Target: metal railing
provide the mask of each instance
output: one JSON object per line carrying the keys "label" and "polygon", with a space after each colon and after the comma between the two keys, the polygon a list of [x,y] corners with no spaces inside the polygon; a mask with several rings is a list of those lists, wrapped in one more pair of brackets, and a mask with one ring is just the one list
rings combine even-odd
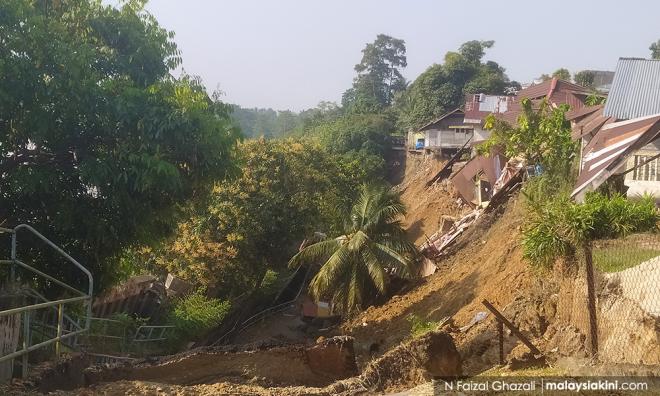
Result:
{"label": "metal railing", "polygon": [[[75,294],[75,297],[61,299],[50,301],[39,295],[45,301],[28,305],[0,311],[0,318],[12,315],[22,315],[22,325],[23,329],[22,340],[22,349],[0,356],[0,363],[22,356],[22,376],[27,378],[28,370],[28,353],[55,344],[55,352],[58,357],[60,353],[62,341],[76,336],[89,330],[92,304],[93,278],[91,273],[83,266],[58,246],[27,224],[21,224],[12,229],[0,228],[0,233],[11,233],[11,255],[9,260],[0,260],[0,265],[10,265],[10,283],[14,284],[16,280],[16,272],[19,267],[53,283]],[[86,293],[19,260],[17,256],[17,248],[19,231],[25,231],[35,236],[45,244],[50,247],[80,270],[88,278],[88,289]],[[55,329],[55,336],[31,346],[31,314],[40,309],[57,309],[57,319]],[[86,307],[87,313],[84,326],[64,334],[64,306],[82,302]]]}
{"label": "metal railing", "polygon": [[[283,303],[267,308],[248,318],[242,321],[240,320],[236,322],[232,328],[210,345],[215,346],[220,345],[231,336],[239,334],[260,321],[265,319],[268,317],[287,310],[292,306],[293,306],[300,296],[306,284],[311,272],[312,266],[308,266],[307,271],[299,288],[295,297],[292,299]],[[289,279],[293,279],[298,271],[303,267],[301,265]]]}

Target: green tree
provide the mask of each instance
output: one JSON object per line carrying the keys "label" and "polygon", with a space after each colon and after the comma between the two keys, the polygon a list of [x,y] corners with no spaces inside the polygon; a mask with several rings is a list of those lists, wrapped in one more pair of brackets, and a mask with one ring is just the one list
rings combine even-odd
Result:
{"label": "green tree", "polygon": [[519,89],[519,84],[509,81],[502,67],[493,61],[482,62],[485,50],[493,46],[494,41],[470,41],[463,44],[457,52],[449,52],[445,55],[444,64],[436,64],[430,67],[417,78],[404,93],[397,96],[396,106],[398,117],[397,126],[404,130],[415,129],[435,118],[462,105],[466,94],[480,93],[497,94],[504,94],[514,85]]}
{"label": "green tree", "polygon": [[416,250],[415,245],[407,241],[404,230],[398,219],[405,214],[405,208],[397,194],[381,186],[370,184],[363,186],[359,197],[346,217],[347,224],[342,235],[310,245],[291,258],[288,265],[294,268],[304,264],[312,265],[319,262],[325,262],[310,283],[310,292],[317,300],[330,298],[334,307],[348,314],[371,302],[377,297],[387,295],[390,273],[405,278],[415,277],[415,264]]}
{"label": "green tree", "polygon": [[660,59],[660,39],[650,45],[649,49],[651,52],[651,58],[654,59]]}
{"label": "green tree", "polygon": [[489,153],[494,146],[502,147],[507,158],[521,157],[529,164],[540,164],[546,173],[554,175],[560,179],[566,179],[570,172],[572,163],[577,151],[577,143],[572,140],[570,123],[565,119],[565,113],[568,109],[568,105],[561,105],[557,108],[551,107],[544,99],[536,110],[532,107],[532,103],[528,98],[521,101],[522,111],[515,126],[498,119],[492,114],[487,117],[484,127],[491,130],[491,137],[478,148],[483,155]]}
{"label": "green tree", "polygon": [[317,231],[333,232],[341,227],[339,214],[348,207],[357,190],[355,183],[366,180],[352,173],[349,165],[345,165],[341,157],[331,155],[318,144],[310,141],[272,139],[248,140],[239,146],[240,175],[234,179],[216,183],[210,196],[192,207],[179,226],[175,237],[153,252],[146,252],[160,266],[200,286],[204,286],[214,294],[225,297],[258,289],[268,269],[282,270],[303,239]]}
{"label": "green tree", "polygon": [[560,68],[560,69],[555,70],[552,75],[552,77],[562,80],[569,81],[571,81],[571,75],[568,69],[564,68]]}
{"label": "green tree", "polygon": [[593,88],[594,83],[595,75],[592,71],[587,70],[583,70],[575,74],[574,77],[575,83],[584,87]]}
{"label": "green tree", "polygon": [[[97,287],[112,282],[111,260],[127,246],[159,238],[171,230],[171,215],[179,203],[205,190],[210,180],[223,177],[232,164],[231,156],[238,134],[229,121],[228,107],[208,96],[198,80],[188,77],[176,80],[169,73],[181,63],[172,33],[160,27],[155,19],[143,9],[144,1],[128,1],[119,9],[95,1],[81,0],[44,1],[8,0],[0,3],[0,216],[6,224],[29,223],[52,238],[94,272]],[[72,275],[50,257],[34,255],[34,259],[43,261],[51,273],[73,282]]]}
{"label": "green tree", "polygon": [[343,106],[351,111],[362,112],[375,112],[387,106],[391,105],[394,95],[405,88],[405,79],[401,73],[401,69],[407,66],[405,41],[381,34],[379,34],[374,42],[369,44],[362,50],[363,56],[361,62],[354,67],[358,75],[354,80],[353,87],[345,92],[342,99]]}

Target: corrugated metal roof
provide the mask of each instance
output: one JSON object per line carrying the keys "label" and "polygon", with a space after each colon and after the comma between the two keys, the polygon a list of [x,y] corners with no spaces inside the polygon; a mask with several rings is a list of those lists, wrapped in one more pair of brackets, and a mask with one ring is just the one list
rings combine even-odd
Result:
{"label": "corrugated metal roof", "polygon": [[423,131],[427,129],[442,120],[452,115],[457,114],[463,115],[464,113],[460,108],[456,108],[458,109],[453,110],[430,122],[426,124],[419,129],[419,131]]}
{"label": "corrugated metal roof", "polygon": [[656,115],[611,123],[604,125],[584,148],[581,170],[572,196],[579,200],[583,199],[585,191],[594,190],[612,175],[616,173],[618,168],[623,165],[628,157],[635,151],[657,139],[660,132],[660,115]]}
{"label": "corrugated metal roof", "polygon": [[623,119],[631,119],[660,113],[660,60],[651,60],[635,58],[620,58],[617,64],[615,75],[606,103],[604,111],[604,115]]}

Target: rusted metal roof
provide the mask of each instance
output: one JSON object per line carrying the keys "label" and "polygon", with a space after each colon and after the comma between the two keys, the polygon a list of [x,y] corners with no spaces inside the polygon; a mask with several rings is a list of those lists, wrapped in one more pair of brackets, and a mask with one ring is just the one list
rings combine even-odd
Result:
{"label": "rusted metal roof", "polygon": [[617,122],[613,122],[603,126],[583,150],[583,156],[581,170],[576,186],[572,194],[577,200],[581,200],[586,192],[595,189],[613,175],[622,172],[619,168],[626,163],[627,157],[647,144],[657,139],[660,134],[660,113],[655,115]]}
{"label": "rusted metal roof", "polygon": [[464,112],[459,108],[449,112],[434,120],[426,124],[419,129],[420,132],[429,128],[435,124],[452,115],[457,114],[464,114]]}
{"label": "rusted metal roof", "polygon": [[586,99],[591,93],[590,89],[565,81],[554,78],[545,82],[531,86],[520,91],[515,98],[515,101],[508,106],[508,111],[497,115],[497,118],[514,125],[522,111],[520,103],[522,99],[530,99],[532,102],[532,108],[538,109],[542,99],[546,99],[551,105],[557,106],[563,104],[568,104],[572,110],[578,110],[584,107],[584,103]]}
{"label": "rusted metal roof", "polygon": [[509,110],[509,106],[514,100],[514,96],[476,94],[466,95],[465,108],[465,123],[480,124],[490,113],[503,113]]}
{"label": "rusted metal roof", "polygon": [[617,64],[613,81],[604,110],[604,115],[623,119],[631,119],[660,113],[660,60],[651,60],[635,58],[620,58]]}

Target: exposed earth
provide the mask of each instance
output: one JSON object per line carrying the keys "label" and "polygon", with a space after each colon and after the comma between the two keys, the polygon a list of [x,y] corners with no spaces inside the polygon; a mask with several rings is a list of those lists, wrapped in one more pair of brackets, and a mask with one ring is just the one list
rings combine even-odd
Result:
{"label": "exposed earth", "polygon": [[[83,381],[87,387],[53,393],[59,395],[206,395],[231,394],[272,395],[390,394],[432,394],[431,378],[444,376],[519,373],[534,375],[528,367],[540,366],[535,375],[555,375],[566,373],[613,373],[660,374],[660,356],[656,299],[632,293],[633,285],[657,275],[657,260],[629,269],[622,275],[607,275],[598,290],[601,327],[601,359],[610,362],[594,366],[588,355],[587,316],[584,309],[585,284],[576,269],[567,271],[533,269],[523,258],[520,244],[524,215],[522,198],[514,194],[506,203],[482,216],[455,241],[433,275],[416,281],[381,306],[371,306],[363,312],[326,331],[323,338],[316,341],[293,312],[283,312],[248,330],[237,342],[254,344],[216,349],[201,349],[122,367],[87,369]],[[426,188],[426,183],[441,169],[443,162],[431,156],[411,155],[407,158],[399,190],[410,212],[404,221],[417,245],[437,231],[443,216],[460,217],[471,209],[462,205],[445,180]],[[482,303],[486,299],[515,325],[543,353],[543,357],[532,356],[524,345],[507,330],[504,335],[505,366],[500,365],[496,321]],[[436,331],[412,338],[410,318],[413,314],[425,321],[443,323]],[[606,327],[608,320],[628,314],[627,326]],[[623,364],[634,367],[626,371]]]}

